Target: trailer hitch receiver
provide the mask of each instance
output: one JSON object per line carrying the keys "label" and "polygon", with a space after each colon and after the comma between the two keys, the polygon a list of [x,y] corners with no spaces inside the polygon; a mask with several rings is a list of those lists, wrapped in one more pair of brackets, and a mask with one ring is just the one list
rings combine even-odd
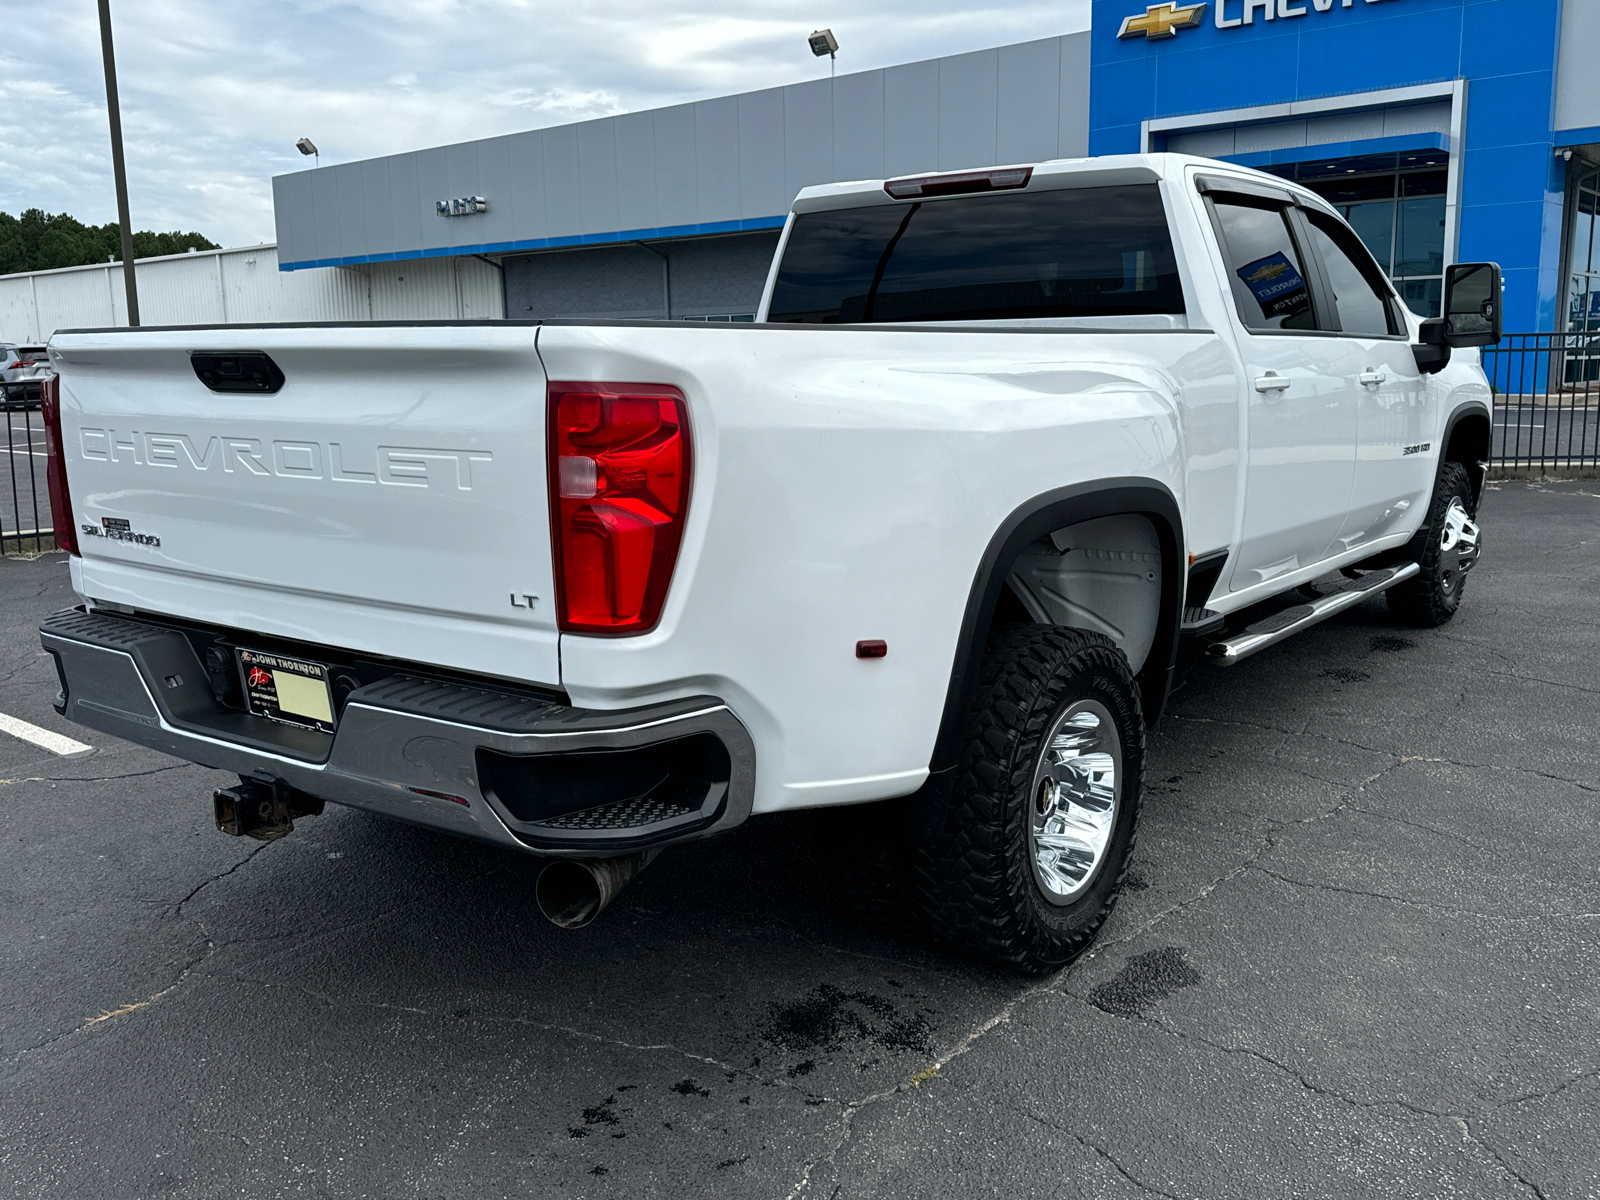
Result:
{"label": "trailer hitch receiver", "polygon": [[218,829],[231,836],[247,836],[263,841],[277,840],[292,831],[294,818],[319,815],[323,812],[324,802],[279,780],[264,781],[242,777],[240,783],[233,787],[216,790],[213,795],[215,820]]}

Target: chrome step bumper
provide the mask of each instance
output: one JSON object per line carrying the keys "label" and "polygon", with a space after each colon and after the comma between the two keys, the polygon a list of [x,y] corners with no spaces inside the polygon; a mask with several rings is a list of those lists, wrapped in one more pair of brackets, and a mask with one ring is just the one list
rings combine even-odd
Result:
{"label": "chrome step bumper", "polygon": [[[625,711],[582,710],[528,695],[398,673],[350,693],[333,734],[290,726],[226,708],[217,701],[191,640],[183,631],[160,623],[75,609],[53,614],[40,629],[42,645],[56,660],[63,690],[56,707],[71,721],[205,766],[260,780],[277,779],[313,796],[525,851],[575,856],[607,856],[726,831],[747,819],[754,799],[754,746],[746,729],[721,700],[703,695]],[[584,805],[586,771],[598,777],[628,753],[696,741],[711,745],[720,770],[701,771],[692,788],[679,779],[639,795],[616,793],[591,806]],[[537,790],[554,786],[569,799],[548,805]]]}
{"label": "chrome step bumper", "polygon": [[1416,577],[1421,572],[1418,563],[1410,562],[1399,566],[1372,571],[1340,591],[1278,613],[1251,626],[1235,637],[1213,643],[1207,651],[1212,661],[1222,666],[1231,666],[1256,653],[1305,630],[1387,589]]}

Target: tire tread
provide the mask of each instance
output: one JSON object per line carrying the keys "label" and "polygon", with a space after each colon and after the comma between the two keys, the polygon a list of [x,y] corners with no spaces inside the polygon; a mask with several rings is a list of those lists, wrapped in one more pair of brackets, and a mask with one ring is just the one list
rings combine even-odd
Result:
{"label": "tire tread", "polygon": [[1470,514],[1475,516],[1470,479],[1465,468],[1458,462],[1446,462],[1441,468],[1426,520],[1408,548],[1409,555],[1420,565],[1421,573],[1416,579],[1389,589],[1386,594],[1389,610],[1396,620],[1408,625],[1427,628],[1442,626],[1452,618],[1459,607],[1467,580],[1465,575],[1458,576],[1453,595],[1447,595],[1440,586],[1439,577],[1443,523],[1451,498],[1463,498]]}
{"label": "tire tread", "polygon": [[[931,932],[950,947],[1035,975],[1062,967],[1088,948],[1111,911],[1136,842],[1145,736],[1138,689],[1122,653],[1104,635],[1071,629],[1033,625],[1010,631],[993,643],[981,667],[978,696],[966,727],[962,753],[944,831],[915,858],[915,873],[924,915]],[[1096,881],[1087,897],[1103,893],[1104,901],[1066,937],[1033,923],[1019,890],[1037,888],[1027,857],[1026,827],[1007,815],[1020,791],[1032,785],[1033,753],[1018,753],[1042,739],[1056,706],[1051,697],[1085,673],[1112,681],[1131,715],[1124,736],[1123,803],[1134,826],[1107,892]]]}

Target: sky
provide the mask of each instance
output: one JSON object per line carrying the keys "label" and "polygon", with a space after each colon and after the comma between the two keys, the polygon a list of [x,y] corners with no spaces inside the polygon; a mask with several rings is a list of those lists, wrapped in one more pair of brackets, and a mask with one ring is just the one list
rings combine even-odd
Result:
{"label": "sky", "polygon": [[[692,0],[670,5],[643,0],[368,0],[340,3],[315,0],[113,0],[112,11],[133,227],[198,232],[228,247],[274,240],[270,178],[307,166],[293,142],[309,135],[325,165],[784,84],[827,75],[828,61],[811,56],[805,35],[829,26],[840,42],[839,71],[862,70],[1081,30],[1089,26],[1089,0],[962,2],[958,0],[745,0]],[[92,0],[0,0],[0,212],[38,207],[98,224],[116,219],[96,3]]]}

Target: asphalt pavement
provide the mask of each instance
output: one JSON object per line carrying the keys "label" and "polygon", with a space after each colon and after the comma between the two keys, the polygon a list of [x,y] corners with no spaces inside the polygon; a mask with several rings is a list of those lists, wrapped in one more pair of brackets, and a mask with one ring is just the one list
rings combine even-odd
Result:
{"label": "asphalt pavement", "polygon": [[531,898],[535,861],[334,806],[276,844],[230,839],[213,829],[208,793],[223,777],[66,724],[48,706],[57,682],[33,632],[42,615],[72,602],[63,556],[0,561],[0,712],[91,743],[92,753],[62,758],[0,733],[0,1193],[23,1197],[819,1197],[1596,1197],[1600,1187],[1600,485],[1499,483],[1482,509],[1487,548],[1457,619],[1440,631],[1395,628],[1376,600],[1230,670],[1196,671],[1151,739],[1144,820],[1131,879],[1094,952],[1050,980],[1025,980],[949,957],[910,932],[876,932],[831,909],[804,817],[760,817],[726,838],[668,851],[588,930],[563,933],[541,920]]}

